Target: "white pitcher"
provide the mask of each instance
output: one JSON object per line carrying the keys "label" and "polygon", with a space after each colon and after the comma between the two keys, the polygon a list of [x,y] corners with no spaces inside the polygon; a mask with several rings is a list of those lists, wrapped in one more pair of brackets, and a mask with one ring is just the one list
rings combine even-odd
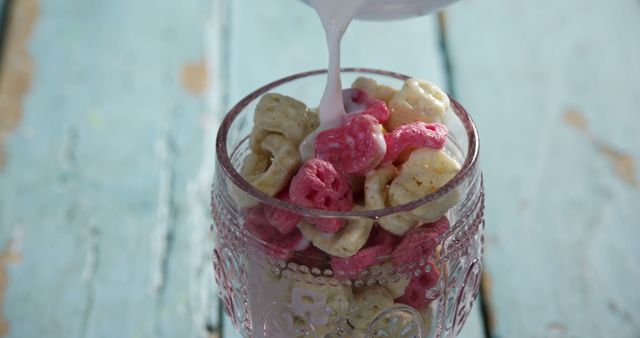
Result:
{"label": "white pitcher", "polygon": [[[356,18],[366,20],[394,20],[420,16],[435,12],[457,1],[458,0],[370,0],[356,13]],[[305,3],[309,0],[303,0]]]}

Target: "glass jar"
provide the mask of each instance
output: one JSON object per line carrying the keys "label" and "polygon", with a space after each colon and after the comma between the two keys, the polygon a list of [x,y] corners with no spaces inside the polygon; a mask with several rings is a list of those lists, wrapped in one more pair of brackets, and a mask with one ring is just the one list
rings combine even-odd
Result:
{"label": "glass jar", "polygon": [[[444,151],[461,164],[461,170],[447,183],[435,192],[409,203],[383,209],[334,212],[304,208],[261,193],[239,175],[243,157],[249,152],[249,140],[255,108],[260,97],[269,92],[290,96],[307,103],[319,102],[326,80],[326,70],[317,70],[290,76],[276,81],[254,91],[235,105],[224,118],[217,135],[215,176],[212,191],[212,210],[215,232],[213,259],[216,280],[225,311],[236,328],[246,337],[451,337],[460,331],[478,294],[482,266],[484,194],[478,160],[479,143],[475,126],[464,108],[454,99],[443,123],[450,129]],[[341,219],[356,232],[363,227],[375,228],[378,221],[403,215],[418,208],[439,203],[454,195],[458,199],[437,224],[445,223],[444,230],[430,233],[428,248],[421,245],[422,254],[410,255],[399,263],[387,254],[376,258],[362,269],[341,269],[331,257],[302,239],[295,249],[281,243],[289,238],[268,240],[249,230],[266,209],[296,215],[304,219]],[[408,76],[380,70],[345,68],[342,72],[343,83],[349,83],[359,76],[366,76],[398,89]],[[435,227],[432,223],[423,227]]]}

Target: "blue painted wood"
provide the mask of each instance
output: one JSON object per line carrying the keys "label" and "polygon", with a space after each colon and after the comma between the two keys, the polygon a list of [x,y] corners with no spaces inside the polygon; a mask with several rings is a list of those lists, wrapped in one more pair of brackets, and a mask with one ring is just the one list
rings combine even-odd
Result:
{"label": "blue painted wood", "polygon": [[487,196],[487,264],[491,279],[495,337],[637,337],[640,329],[640,294],[637,290],[640,270],[636,261],[640,254],[637,240],[640,236],[640,194],[637,163],[640,159],[640,136],[637,131],[640,90],[640,7],[637,1],[627,0],[614,2],[571,0],[515,1],[463,1],[449,12],[448,28],[455,83],[459,98],[475,117],[480,131]]}
{"label": "blue painted wood", "polygon": [[214,34],[207,23],[215,17],[209,1],[155,1],[152,7],[147,1],[135,0],[119,6],[110,1],[40,1],[38,18],[27,49],[34,64],[31,86],[25,98],[19,126],[6,138],[6,163],[0,174],[0,248],[18,258],[0,266],[6,281],[2,311],[8,325],[8,337],[201,337],[206,335],[206,325],[218,325],[210,258],[211,240],[209,233],[208,196],[212,138],[212,100],[191,92],[198,91],[196,64],[216,48],[207,40]]}

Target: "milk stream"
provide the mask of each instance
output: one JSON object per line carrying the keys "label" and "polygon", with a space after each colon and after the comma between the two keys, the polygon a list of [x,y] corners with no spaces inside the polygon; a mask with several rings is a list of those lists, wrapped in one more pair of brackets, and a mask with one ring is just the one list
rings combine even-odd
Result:
{"label": "milk stream", "polygon": [[342,99],[342,88],[340,76],[340,47],[342,38],[346,30],[359,8],[369,0],[309,0],[309,4],[314,8],[319,16],[325,32],[329,54],[329,63],[327,81],[325,88],[319,107],[320,126],[301,142],[299,150],[303,161],[313,157],[314,155],[314,140],[317,133],[337,126],[342,122],[343,118],[346,114]]}
{"label": "milk stream", "polygon": [[317,134],[322,131],[339,126],[346,114],[342,99],[342,88],[340,76],[340,48],[343,35],[356,14],[365,19],[396,19],[424,15],[442,8],[459,0],[304,0],[317,12],[325,32],[329,54],[329,61],[327,83],[319,107],[320,126],[303,140],[298,148],[303,162],[314,157],[314,141]]}

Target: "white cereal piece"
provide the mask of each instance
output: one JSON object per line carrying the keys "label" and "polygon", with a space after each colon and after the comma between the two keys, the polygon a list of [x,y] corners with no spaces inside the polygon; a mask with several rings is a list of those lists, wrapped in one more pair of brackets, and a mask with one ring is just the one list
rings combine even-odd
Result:
{"label": "white cereal piece", "polygon": [[271,163],[270,156],[263,154],[258,154],[251,152],[246,155],[241,168],[240,173],[245,179],[254,177],[258,175],[262,174],[267,170]]}
{"label": "white cereal piece", "polygon": [[[365,204],[367,209],[371,210],[382,209],[389,206],[388,197],[388,185],[395,179],[398,174],[397,168],[392,164],[387,164],[371,172],[366,176],[365,185]],[[407,213],[399,213],[378,218],[379,225],[386,230],[397,235],[402,235],[418,223],[417,219],[414,215]]]}
{"label": "white cereal piece", "polygon": [[[242,166],[240,170],[240,174],[247,182],[251,183],[265,173],[271,164],[271,160],[269,155],[261,154],[250,152],[244,158]],[[253,207],[259,204],[259,202],[234,184],[229,182],[228,191],[237,203],[240,208],[248,208]]]}
{"label": "white cereal piece", "polygon": [[368,327],[380,313],[393,305],[394,301],[390,293],[384,288],[380,286],[374,285],[361,288],[357,288],[354,293],[353,306],[356,310],[351,312],[349,315],[349,323],[354,327],[358,329],[364,329]]}
{"label": "white cereal piece", "polygon": [[250,148],[254,153],[259,154],[268,154],[268,152],[263,149],[261,145],[265,138],[269,135],[274,133],[270,131],[260,128],[254,127],[250,135],[249,144]]}
{"label": "white cereal piece", "polygon": [[[291,178],[295,174],[301,163],[300,156],[296,148],[282,135],[273,133],[266,136],[260,144],[260,149],[264,152],[260,153],[249,152],[244,159],[240,172],[241,176],[258,190],[266,194],[272,196],[285,188]],[[258,204],[258,201],[251,197],[232,183],[228,189],[240,207],[245,208],[252,207]]]}
{"label": "white cereal piece", "polygon": [[267,170],[250,181],[255,188],[266,194],[272,196],[279,192],[286,186],[301,164],[300,156],[296,148],[281,135],[275,134],[271,134],[265,138],[262,144],[262,148],[269,151],[273,157],[271,164]]}
{"label": "white cereal piece", "polygon": [[402,275],[392,277],[387,281],[382,284],[382,285],[391,295],[394,299],[401,297],[405,292],[405,291],[411,280],[408,276],[401,274]]}
{"label": "white cereal piece", "polygon": [[387,186],[398,174],[397,168],[391,164],[386,164],[366,175],[365,186],[365,205],[366,209],[371,210],[383,209],[383,208],[387,207]]}
{"label": "white cereal piece", "polygon": [[353,295],[350,287],[340,285],[336,286],[312,284],[305,281],[294,281],[292,285],[291,294],[291,304],[294,310],[305,316],[309,323],[313,325],[319,338],[336,330],[336,317],[344,315],[348,310],[353,299]]}
{"label": "white cereal piece", "polygon": [[[388,191],[388,200],[391,206],[394,206],[407,203],[423,197],[428,194],[434,192],[445,184],[455,176],[460,170],[460,165],[442,150],[436,150],[428,148],[420,148],[412,152],[408,160],[403,164],[399,174],[390,185]],[[448,209],[455,205],[459,197],[458,190],[454,190],[444,196],[428,203],[412,211],[411,214],[419,218],[421,222],[426,223],[435,221],[445,214]]]}
{"label": "white cereal piece", "polygon": [[372,277],[376,279],[380,285],[386,289],[389,292],[393,299],[399,298],[400,296],[404,295],[406,287],[407,287],[411,279],[410,274],[397,272],[389,261],[369,267],[369,269]]}
{"label": "white cereal piece", "polygon": [[318,114],[314,111],[307,108],[305,104],[291,97],[273,93],[269,93],[262,96],[257,105],[254,115],[254,129],[252,133],[258,136],[259,130],[265,130],[274,133],[278,133],[284,136],[297,147],[303,138],[319,125]]}
{"label": "white cereal piece", "polygon": [[[353,218],[347,220],[346,225],[339,231],[335,233],[326,233],[319,230],[313,225],[305,221],[301,221],[298,225],[298,227],[306,238],[314,244],[319,249],[331,255],[339,257],[349,257],[355,255],[366,243],[373,225],[373,220],[366,218]],[[364,208],[356,205],[353,211],[364,210]]]}
{"label": "white cereal piece", "polygon": [[351,87],[363,90],[369,95],[377,99],[385,101],[388,104],[393,97],[398,91],[392,87],[380,84],[375,80],[371,78],[363,77],[359,77],[352,83]]}
{"label": "white cereal piece", "polygon": [[420,223],[420,219],[413,214],[408,212],[401,212],[394,214],[380,217],[378,221],[379,225],[386,230],[396,235],[401,236],[408,231]]}
{"label": "white cereal piece", "polygon": [[431,122],[442,122],[445,114],[450,105],[450,100],[447,94],[437,86],[428,82],[416,79],[407,79],[400,91],[389,101],[390,118],[384,123],[387,130],[392,130],[402,125],[418,121]]}

